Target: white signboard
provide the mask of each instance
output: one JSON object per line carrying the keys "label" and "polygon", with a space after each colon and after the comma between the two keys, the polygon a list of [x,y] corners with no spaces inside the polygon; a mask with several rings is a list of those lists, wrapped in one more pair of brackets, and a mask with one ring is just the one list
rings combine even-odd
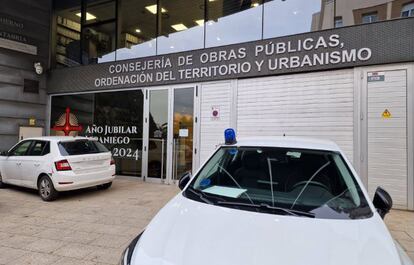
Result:
{"label": "white signboard", "polygon": [[189,134],[188,129],[179,129],[179,137],[188,137]]}
{"label": "white signboard", "polygon": [[219,106],[212,106],[211,109],[211,119],[214,120],[219,120],[220,118],[220,110]]}

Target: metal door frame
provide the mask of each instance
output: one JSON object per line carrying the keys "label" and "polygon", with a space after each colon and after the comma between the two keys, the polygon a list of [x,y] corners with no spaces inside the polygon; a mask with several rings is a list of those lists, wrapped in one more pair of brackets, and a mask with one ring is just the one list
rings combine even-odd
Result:
{"label": "metal door frame", "polygon": [[[148,147],[149,139],[149,128],[150,94],[151,91],[167,91],[167,104],[170,104],[170,87],[153,87],[144,89],[144,115],[143,138],[142,169],[144,177],[143,180],[153,183],[167,183],[168,175],[168,165],[169,167],[168,158],[168,144],[167,145],[167,158],[163,166],[167,168],[165,177],[159,179],[153,178],[148,177],[148,155],[149,145]],[[170,125],[170,108],[168,105],[168,112],[167,116],[168,128]],[[163,167],[162,170],[163,172]]]}
{"label": "metal door frame", "polygon": [[166,184],[178,184],[178,181],[174,180],[173,177],[174,159],[173,154],[174,154],[173,150],[174,146],[173,140],[174,112],[174,92],[179,89],[192,88],[193,90],[193,145],[192,168],[192,172],[195,172],[198,160],[199,153],[198,150],[198,145],[199,119],[198,115],[199,111],[199,84],[189,83],[191,84],[174,85],[170,87],[169,92],[169,119],[167,149],[167,177]]}
{"label": "metal door frame", "polygon": [[[199,99],[198,94],[199,84],[190,83],[188,84],[183,84],[167,86],[148,87],[144,89],[144,111],[143,144],[143,153],[142,162],[143,160],[142,170],[145,181],[157,183],[172,184],[178,184],[173,178],[173,169],[174,165],[173,154],[173,133],[174,111],[174,93],[176,89],[193,88],[194,92],[193,111],[194,118],[193,123],[193,153],[192,170],[194,173],[198,160],[198,140],[199,124],[198,120],[199,106]],[[164,165],[166,168],[166,176],[162,179],[148,178],[148,151],[149,129],[150,91],[155,91],[166,90],[168,91],[168,121],[167,144],[167,157]]]}
{"label": "metal door frame", "polygon": [[407,111],[407,180],[407,210],[414,210],[414,144],[413,146],[414,127],[414,64],[392,64],[388,65],[367,67],[355,68],[355,92],[354,99],[356,99],[354,119],[356,119],[354,133],[355,131],[354,144],[355,148],[354,155],[355,166],[365,186],[368,187],[368,165],[367,161],[368,151],[368,122],[367,118],[368,98],[368,87],[367,76],[369,72],[382,72],[397,71],[401,70],[406,71]]}

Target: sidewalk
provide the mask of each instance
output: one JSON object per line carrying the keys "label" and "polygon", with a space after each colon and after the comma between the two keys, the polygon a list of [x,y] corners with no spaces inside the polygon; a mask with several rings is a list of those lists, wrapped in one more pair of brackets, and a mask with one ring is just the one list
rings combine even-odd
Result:
{"label": "sidewalk", "polygon": [[401,245],[407,252],[410,257],[414,262],[414,212],[402,211],[394,210],[386,216],[385,221],[390,231],[393,236]]}

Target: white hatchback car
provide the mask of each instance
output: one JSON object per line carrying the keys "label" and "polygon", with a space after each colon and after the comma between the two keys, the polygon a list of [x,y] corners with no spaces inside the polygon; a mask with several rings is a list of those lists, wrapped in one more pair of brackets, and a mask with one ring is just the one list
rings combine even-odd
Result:
{"label": "white hatchback car", "polygon": [[332,142],[284,137],[267,140],[259,139],[236,142],[230,130],[227,134],[227,144],[219,147],[216,151],[192,178],[189,173],[180,179],[179,186],[183,191],[170,201],[155,217],[141,234],[133,240],[124,253],[120,265],[153,265],[158,264],[181,265],[276,265],[413,265],[407,255],[398,244],[393,240],[382,219],[392,206],[392,200],[384,190],[378,189],[372,204],[368,199],[368,195],[355,171],[338,146]]}
{"label": "white hatchback car", "polygon": [[110,187],[115,176],[115,163],[109,150],[103,145],[94,139],[82,137],[74,137],[67,136],[63,137],[44,137],[25,139],[0,156],[0,187],[4,187],[5,184],[9,184],[37,189],[42,199],[46,201],[50,201],[56,199],[59,191],[65,191],[79,189],[93,186],[97,186],[101,189],[106,189]]}

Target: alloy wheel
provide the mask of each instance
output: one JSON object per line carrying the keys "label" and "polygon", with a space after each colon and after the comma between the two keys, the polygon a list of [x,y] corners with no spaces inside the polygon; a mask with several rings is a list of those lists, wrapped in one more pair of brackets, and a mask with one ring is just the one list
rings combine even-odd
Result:
{"label": "alloy wheel", "polygon": [[40,193],[43,198],[46,198],[50,196],[51,191],[51,187],[50,183],[48,179],[45,178],[41,180],[40,187]]}

